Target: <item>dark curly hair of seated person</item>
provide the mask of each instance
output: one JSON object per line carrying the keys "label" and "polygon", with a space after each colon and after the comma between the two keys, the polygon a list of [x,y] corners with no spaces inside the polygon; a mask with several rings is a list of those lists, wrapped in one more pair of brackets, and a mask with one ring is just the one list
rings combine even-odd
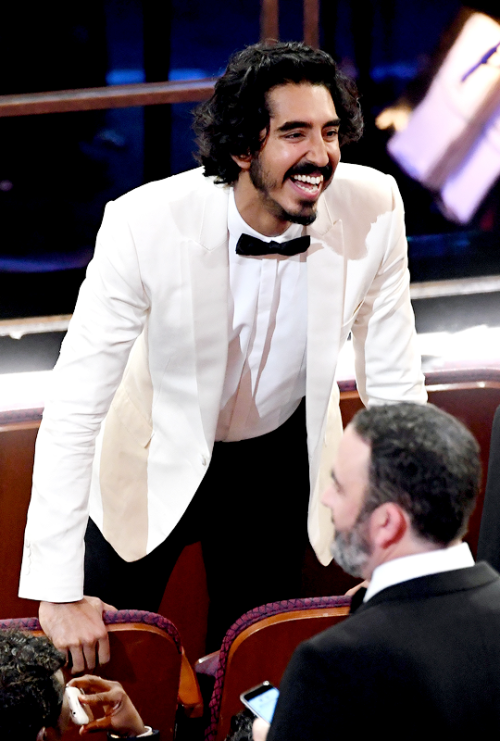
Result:
{"label": "dark curly hair of seated person", "polygon": [[198,153],[197,158],[204,168],[204,176],[215,176],[217,183],[232,184],[238,180],[240,168],[231,156],[253,155],[260,151],[269,130],[270,114],[267,98],[268,92],[279,85],[307,83],[326,87],[331,94],[340,123],[339,138],[340,145],[358,140],[362,134],[363,122],[356,85],[339,70],[335,62],[326,52],[315,49],[298,42],[287,42],[274,45],[257,44],[246,48],[232,56],[224,74],[216,83],[213,96],[197,108],[193,125],[197,136]]}
{"label": "dark curly hair of seated person", "polygon": [[18,741],[35,741],[41,728],[57,726],[63,702],[64,686],[55,675],[65,662],[65,655],[57,650],[48,639],[19,631],[0,631],[0,738]]}

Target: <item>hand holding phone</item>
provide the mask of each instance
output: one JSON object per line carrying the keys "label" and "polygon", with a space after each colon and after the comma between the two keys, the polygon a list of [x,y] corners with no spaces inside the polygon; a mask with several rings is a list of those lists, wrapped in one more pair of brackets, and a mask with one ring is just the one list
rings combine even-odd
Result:
{"label": "hand holding phone", "polygon": [[79,701],[79,697],[84,694],[82,690],[75,686],[66,686],[65,691],[68,701],[71,717],[74,723],[78,725],[84,725],[88,723],[90,719],[86,711]]}
{"label": "hand holding phone", "polygon": [[256,716],[261,718],[267,722],[271,723],[277,701],[279,694],[279,690],[268,681],[266,681],[261,684],[241,694],[240,699],[244,705],[250,709]]}
{"label": "hand holding phone", "polygon": [[263,720],[262,718],[256,717],[253,722],[252,729],[252,733],[253,741],[267,741],[267,736],[271,727],[269,723]]}

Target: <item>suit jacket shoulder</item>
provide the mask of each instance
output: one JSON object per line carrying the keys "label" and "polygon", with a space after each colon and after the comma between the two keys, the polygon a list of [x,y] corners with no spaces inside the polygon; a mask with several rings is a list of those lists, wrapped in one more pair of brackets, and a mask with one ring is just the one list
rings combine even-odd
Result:
{"label": "suit jacket shoulder", "polygon": [[393,177],[370,167],[340,162],[331,185],[325,192],[329,207],[334,212],[339,208],[348,208],[348,213],[352,216],[364,209],[368,208],[377,213],[382,213],[393,210],[397,202],[398,206],[402,204],[398,189]]}
{"label": "suit jacket shoulder", "polygon": [[[500,575],[486,563],[480,563],[472,567],[415,578],[382,590],[367,602],[362,604],[348,620],[315,636],[310,642],[320,653],[328,655],[333,645],[358,646],[376,644],[372,650],[384,652],[400,643],[410,645],[413,651],[416,646],[415,641],[410,641],[410,636],[415,634],[416,627],[419,623],[423,626],[422,645],[431,645],[434,635],[443,638],[448,630],[453,631],[457,624],[457,614],[473,623],[477,622],[483,613],[487,613],[492,623],[497,622],[500,631]],[[427,637],[424,641],[424,632]]]}
{"label": "suit jacket shoulder", "polygon": [[159,180],[146,183],[124,194],[114,201],[125,209],[147,209],[150,204],[167,203],[175,202],[191,196],[211,190],[215,187],[225,187],[223,186],[215,186],[213,177],[204,177],[202,168],[196,168]]}
{"label": "suit jacket shoulder", "polygon": [[413,580],[382,591],[345,621],[301,645],[294,655],[281,684],[282,693],[268,741],[286,741],[326,738],[355,726],[360,735],[390,718],[392,725],[407,728],[411,738],[421,738],[431,727],[436,735],[453,733],[454,737],[463,738],[474,734],[479,719],[485,728],[500,722],[500,577],[484,563],[475,567]]}
{"label": "suit jacket shoulder", "polygon": [[107,205],[106,210],[106,217],[113,220],[113,228],[120,228],[120,224],[126,224],[135,239],[153,244],[155,231],[164,236],[164,229],[176,230],[185,237],[197,241],[203,241],[205,231],[209,234],[213,231],[211,221],[215,213],[219,221],[224,221],[227,210],[228,186],[216,185],[213,177],[204,177],[202,168],[197,168],[165,179],[145,184],[129,192]]}

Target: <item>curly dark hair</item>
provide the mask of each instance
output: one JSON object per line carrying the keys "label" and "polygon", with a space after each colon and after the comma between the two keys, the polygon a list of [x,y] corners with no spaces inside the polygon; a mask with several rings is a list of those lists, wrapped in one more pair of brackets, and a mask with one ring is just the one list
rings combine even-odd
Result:
{"label": "curly dark hair", "polygon": [[409,514],[414,531],[424,539],[440,545],[447,545],[465,534],[470,516],[474,508],[481,477],[481,469],[478,443],[466,427],[454,417],[430,404],[399,403],[391,405],[375,406],[357,413],[352,422],[356,433],[371,446],[369,486],[362,512],[367,515],[386,502],[396,502]]}
{"label": "curly dark hair", "polygon": [[42,727],[56,727],[60,715],[63,701],[64,687],[54,675],[65,664],[65,657],[46,637],[38,637],[19,631],[0,631],[0,738],[5,739],[16,739],[16,741],[35,741],[38,733]]}
{"label": "curly dark hair", "polygon": [[215,176],[218,183],[233,184],[238,178],[240,169],[231,156],[253,155],[261,149],[263,142],[260,132],[269,130],[270,113],[266,94],[274,87],[289,83],[299,84],[303,82],[324,86],[330,91],[340,123],[339,140],[341,145],[359,139],[362,132],[363,124],[357,91],[354,82],[345,76],[326,52],[314,49],[298,42],[287,42],[272,46],[261,44],[250,46],[232,56],[224,74],[216,83],[213,96],[195,110],[194,129],[197,135],[198,152],[197,159],[204,167],[205,176]]}

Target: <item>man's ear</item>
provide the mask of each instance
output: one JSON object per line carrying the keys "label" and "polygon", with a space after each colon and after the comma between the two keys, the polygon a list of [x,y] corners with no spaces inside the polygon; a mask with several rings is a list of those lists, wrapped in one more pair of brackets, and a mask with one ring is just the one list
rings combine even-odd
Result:
{"label": "man's ear", "polygon": [[394,502],[388,502],[379,506],[372,514],[370,518],[370,533],[373,543],[379,548],[383,550],[397,544],[406,534],[410,526],[409,517],[399,505]]}
{"label": "man's ear", "polygon": [[235,162],[240,168],[242,170],[249,170],[251,165],[252,157],[250,154],[245,155],[230,155]]}

